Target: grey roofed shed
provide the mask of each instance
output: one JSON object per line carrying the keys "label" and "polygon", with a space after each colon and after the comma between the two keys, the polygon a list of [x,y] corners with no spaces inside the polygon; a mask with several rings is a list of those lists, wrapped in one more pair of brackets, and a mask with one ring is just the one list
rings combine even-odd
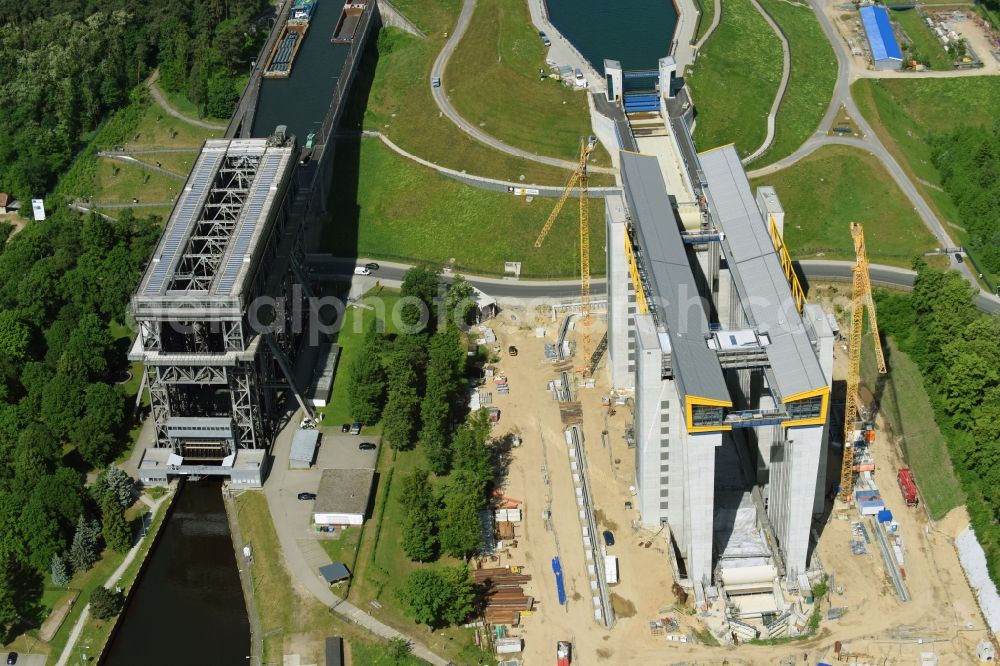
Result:
{"label": "grey roofed shed", "polygon": [[345,564],[341,562],[333,562],[333,563],[319,567],[319,572],[324,579],[329,584],[349,579],[350,574]]}
{"label": "grey roofed shed", "polygon": [[325,641],[325,654],[326,666],[343,666],[343,640],[339,637],[327,637]]}
{"label": "grey roofed shed", "polygon": [[319,431],[315,429],[307,430],[300,429],[295,432],[293,437],[291,449],[289,456],[289,469],[307,469],[312,465],[319,439]]}

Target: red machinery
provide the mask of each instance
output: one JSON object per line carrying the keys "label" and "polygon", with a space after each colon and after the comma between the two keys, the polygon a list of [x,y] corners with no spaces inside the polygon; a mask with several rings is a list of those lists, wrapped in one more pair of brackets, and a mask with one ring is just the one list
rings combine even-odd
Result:
{"label": "red machinery", "polygon": [[912,472],[909,468],[899,468],[897,479],[905,502],[908,507],[916,507],[919,503],[917,489]]}

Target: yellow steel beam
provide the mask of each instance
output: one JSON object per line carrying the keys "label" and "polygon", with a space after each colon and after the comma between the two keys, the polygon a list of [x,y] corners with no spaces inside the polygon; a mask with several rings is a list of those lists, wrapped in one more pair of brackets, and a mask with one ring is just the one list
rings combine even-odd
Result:
{"label": "yellow steel beam", "polygon": [[806,299],[804,292],[794,268],[792,261],[775,222],[773,215],[768,215],[769,227],[769,232],[772,242],[777,253],[786,279],[789,283],[798,313],[802,312]]}
{"label": "yellow steel beam", "polygon": [[641,314],[647,314],[649,310],[644,287],[639,274],[630,235],[627,226],[625,232],[625,251],[627,263],[636,298],[637,311]]}

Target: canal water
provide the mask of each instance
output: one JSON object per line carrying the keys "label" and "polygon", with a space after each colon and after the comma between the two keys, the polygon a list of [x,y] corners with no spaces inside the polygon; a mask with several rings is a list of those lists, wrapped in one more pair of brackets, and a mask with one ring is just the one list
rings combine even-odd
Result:
{"label": "canal water", "polygon": [[119,627],[101,662],[105,666],[230,666],[244,666],[250,653],[250,627],[219,481],[187,482],[175,500],[173,510],[152,553],[146,569],[125,610]]}
{"label": "canal water", "polygon": [[656,69],[659,59],[669,54],[677,19],[676,11],[671,0],[627,0],[623,2],[610,2],[606,0],[546,0],[550,21],[580,52],[593,66],[602,75],[604,59],[619,60],[625,70]]}

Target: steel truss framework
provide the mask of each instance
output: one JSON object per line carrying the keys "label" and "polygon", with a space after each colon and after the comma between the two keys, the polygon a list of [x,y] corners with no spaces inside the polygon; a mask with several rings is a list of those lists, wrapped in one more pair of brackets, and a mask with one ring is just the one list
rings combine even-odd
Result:
{"label": "steel truss framework", "polygon": [[228,245],[230,237],[238,222],[262,155],[251,154],[247,155],[228,155],[216,175],[214,182],[175,271],[170,289],[178,291],[208,291]]}

